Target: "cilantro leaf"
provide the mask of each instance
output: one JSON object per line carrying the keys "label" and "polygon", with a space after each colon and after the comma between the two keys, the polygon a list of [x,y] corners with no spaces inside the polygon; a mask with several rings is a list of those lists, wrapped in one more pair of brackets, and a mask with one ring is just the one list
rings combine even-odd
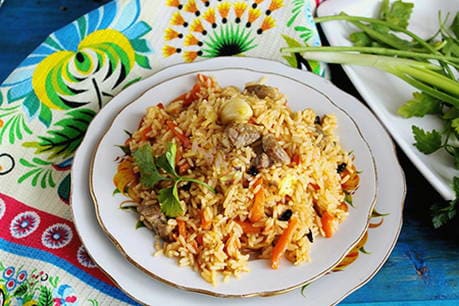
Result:
{"label": "cilantro leaf", "polygon": [[449,201],[445,203],[441,204],[435,204],[431,206],[432,221],[435,228],[439,228],[447,223],[455,217],[457,213],[458,200],[459,196],[459,177],[453,177],[453,189],[455,192],[456,197],[455,200]]}
{"label": "cilantro leaf", "polygon": [[426,132],[421,128],[414,126],[412,126],[412,131],[416,142],[414,144],[418,150],[425,154],[429,154],[434,152],[441,148],[442,144],[442,139],[441,135],[438,131],[434,130],[430,132]]}
{"label": "cilantro leaf", "polygon": [[181,204],[179,200],[177,186],[176,182],[172,187],[160,189],[158,196],[158,199],[160,203],[161,211],[164,214],[169,217],[176,217],[184,214],[184,209]]}
{"label": "cilantro leaf", "polygon": [[175,170],[176,148],[176,144],[174,143],[168,143],[168,148],[166,152],[162,155],[157,158],[156,161],[157,166],[161,168],[168,173],[176,177],[178,176]]}
{"label": "cilantro leaf", "polygon": [[413,9],[414,5],[413,3],[405,2],[399,0],[393,2],[389,9],[387,8],[387,4],[383,5],[381,9],[381,15],[382,19],[396,26],[406,29],[408,25]]}
{"label": "cilantro leaf", "polygon": [[422,117],[427,114],[432,114],[441,112],[441,105],[439,101],[432,97],[423,93],[419,92],[413,92],[413,99],[409,100],[397,110],[398,114],[405,118],[409,118],[414,116],[417,117]]}
{"label": "cilantro leaf", "polygon": [[147,187],[151,188],[157,183],[162,180],[167,179],[159,174],[158,170],[156,166],[151,146],[149,144],[145,144],[139,148],[133,153],[133,157],[136,165],[138,166],[140,173],[140,183]]}

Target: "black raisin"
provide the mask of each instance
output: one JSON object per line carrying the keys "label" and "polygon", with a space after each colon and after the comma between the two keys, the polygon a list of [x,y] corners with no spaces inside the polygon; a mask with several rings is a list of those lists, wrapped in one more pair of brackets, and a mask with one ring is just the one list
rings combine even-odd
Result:
{"label": "black raisin", "polygon": [[185,191],[189,191],[191,188],[191,184],[192,186],[191,182],[188,182],[182,186],[181,189]]}
{"label": "black raisin", "polygon": [[257,168],[255,166],[251,166],[247,171],[248,174],[252,176],[256,176],[259,172]]}
{"label": "black raisin", "polygon": [[313,234],[311,230],[309,228],[309,231],[306,235],[308,239],[312,244],[314,240],[313,238]]}
{"label": "black raisin", "polygon": [[321,124],[321,120],[320,116],[316,116],[314,122],[314,124],[320,125]]}
{"label": "black raisin", "polygon": [[291,217],[293,213],[291,209],[288,209],[284,211],[278,218],[278,220],[283,221],[288,221]]}
{"label": "black raisin", "polygon": [[347,165],[346,163],[342,163],[340,164],[339,164],[337,168],[337,172],[340,173],[344,171],[346,169]]}

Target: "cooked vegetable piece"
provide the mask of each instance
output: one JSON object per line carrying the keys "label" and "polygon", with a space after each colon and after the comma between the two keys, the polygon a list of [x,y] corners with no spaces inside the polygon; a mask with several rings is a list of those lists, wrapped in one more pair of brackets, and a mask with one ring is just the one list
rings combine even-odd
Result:
{"label": "cooked vegetable piece", "polygon": [[272,251],[271,267],[276,270],[279,266],[281,258],[287,249],[288,245],[292,239],[297,227],[298,223],[298,218],[294,215],[289,221],[287,227],[280,236],[274,247]]}
{"label": "cooked vegetable piece", "polygon": [[249,103],[244,99],[240,97],[234,97],[228,101],[223,105],[219,115],[220,121],[224,124],[228,124],[234,122],[247,122],[253,116],[253,111]]}
{"label": "cooked vegetable piece", "polygon": [[329,238],[333,236],[335,231],[336,222],[336,218],[328,212],[326,211],[324,211],[321,218],[322,228],[324,232],[326,238]]}

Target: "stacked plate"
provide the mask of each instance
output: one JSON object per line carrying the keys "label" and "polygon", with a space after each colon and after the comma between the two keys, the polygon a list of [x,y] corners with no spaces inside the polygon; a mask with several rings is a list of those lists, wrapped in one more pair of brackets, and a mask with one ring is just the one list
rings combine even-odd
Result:
{"label": "stacked plate", "polygon": [[[93,121],[75,157],[72,172],[72,206],[76,227],[83,242],[96,263],[130,296],[142,303],[151,304],[170,303],[176,305],[202,305],[206,303],[234,303],[234,299],[225,299],[221,297],[238,298],[238,304],[257,305],[275,305],[284,304],[305,305],[334,304],[369,280],[379,269],[387,258],[394,245],[400,231],[402,208],[405,192],[405,183],[402,171],[396,158],[394,147],[388,135],[373,115],[357,100],[341,91],[329,82],[315,75],[266,60],[247,58],[217,58],[207,61],[170,67],[141,82],[129,87],[103,108]],[[331,113],[336,115],[339,123],[338,134],[343,147],[355,155],[357,167],[361,172],[361,184],[353,199],[354,204],[346,221],[332,238],[316,240],[311,251],[312,262],[301,266],[285,265],[280,269],[272,270],[264,261],[256,260],[249,263],[250,272],[228,282],[213,286],[201,279],[197,273],[188,268],[179,267],[175,261],[162,256],[153,256],[153,234],[146,228],[136,229],[137,217],[119,209],[117,203],[123,201],[123,195],[113,195],[113,185],[112,180],[117,164],[115,160],[119,153],[115,146],[125,141],[124,131],[135,130],[146,108],[160,101],[169,101],[192,86],[197,73],[211,75],[223,86],[234,85],[242,88],[245,83],[265,77],[270,85],[277,87],[287,95],[292,110],[311,108],[320,114]],[[359,253],[363,245],[371,254]],[[256,296],[270,296],[262,299]]]}

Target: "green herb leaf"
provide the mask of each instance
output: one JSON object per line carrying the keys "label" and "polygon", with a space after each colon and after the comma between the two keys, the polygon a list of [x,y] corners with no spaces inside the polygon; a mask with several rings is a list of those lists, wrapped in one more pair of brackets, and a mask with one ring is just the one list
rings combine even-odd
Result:
{"label": "green herb leaf", "polygon": [[426,132],[421,128],[414,126],[412,126],[412,130],[415,140],[416,141],[414,145],[416,146],[418,150],[425,154],[429,154],[434,152],[441,148],[442,144],[442,139],[441,135],[438,131],[434,130],[430,132]]}
{"label": "green herb leaf", "polygon": [[389,10],[387,10],[387,5],[381,15],[382,19],[396,26],[406,29],[413,10],[414,4],[407,2],[402,2],[401,0],[393,2]]}
{"label": "green herb leaf", "polygon": [[442,118],[446,120],[450,120],[459,117],[459,109],[455,108],[454,106],[443,112]]}
{"label": "green herb leaf", "polygon": [[459,147],[453,147],[452,151],[453,151],[451,155],[454,157],[454,165],[455,169],[459,169]]}
{"label": "green herb leaf", "polygon": [[120,148],[125,155],[129,155],[131,154],[130,149],[128,145],[116,145],[116,147]]}
{"label": "green herb leaf", "polygon": [[160,203],[161,211],[164,214],[169,217],[176,217],[184,214],[184,209],[181,204],[179,200],[177,186],[176,182],[172,187],[160,189],[158,196],[158,199]]}
{"label": "green herb leaf", "polygon": [[459,134],[459,118],[454,118],[456,119],[451,120],[451,126],[457,134],[458,132]]}
{"label": "green herb leaf", "polygon": [[416,117],[422,117],[427,114],[432,114],[441,112],[441,106],[440,102],[436,99],[430,96],[420,92],[414,92],[412,99],[408,101],[398,109],[397,113],[403,117],[408,118],[415,116]]}
{"label": "green herb leaf", "polygon": [[151,188],[157,183],[162,180],[167,179],[159,174],[158,170],[155,164],[155,160],[153,156],[152,148],[149,144],[145,144],[136,150],[133,154],[134,160],[136,164],[139,168],[140,174],[140,182],[145,186]]}
{"label": "green herb leaf", "polygon": [[176,177],[178,176],[175,170],[176,148],[176,144],[174,143],[168,143],[168,148],[166,152],[162,155],[157,158],[156,161],[157,166],[161,168],[168,173]]}
{"label": "green herb leaf", "polygon": [[354,46],[358,46],[362,47],[371,46],[372,42],[372,39],[364,32],[354,32],[349,35],[349,39],[353,44]]}
{"label": "green herb leaf", "polygon": [[457,12],[455,17],[450,27],[450,28],[453,32],[455,34],[456,38],[459,38],[459,12]]}
{"label": "green herb leaf", "polygon": [[459,197],[459,177],[453,177],[453,189],[456,195],[456,199],[445,203],[439,204],[438,203],[431,206],[432,221],[435,228],[439,228],[447,223],[455,217],[457,212],[457,200]]}

